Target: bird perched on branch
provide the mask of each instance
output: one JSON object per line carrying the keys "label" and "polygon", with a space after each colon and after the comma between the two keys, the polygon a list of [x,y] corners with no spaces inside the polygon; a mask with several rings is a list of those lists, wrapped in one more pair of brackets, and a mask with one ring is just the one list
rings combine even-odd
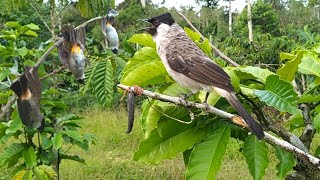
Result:
{"label": "bird perched on branch", "polygon": [[157,52],[165,67],[169,75],[177,82],[181,85],[189,89],[194,93],[198,92],[200,90],[204,90],[207,92],[206,97],[204,102],[206,103],[209,94],[213,89],[217,92],[229,102],[234,109],[238,111],[239,115],[243,118],[251,131],[260,139],[264,138],[264,133],[262,128],[251,116],[246,110],[237,98],[229,76],[220,66],[215,63],[188,37],[184,31],[174,20],[170,13],[166,13],[146,20],[151,26],[143,29],[152,35],[156,44]]}
{"label": "bird perched on branch", "polygon": [[107,16],[101,19],[101,29],[103,33],[108,44],[108,46],[114,54],[118,54],[119,41],[117,32],[115,28],[114,29],[113,24],[115,20],[115,15],[116,17],[119,13],[116,11],[112,9],[108,12]]}
{"label": "bird perched on branch", "polygon": [[75,29],[72,25],[68,24],[68,25],[63,26],[61,30],[61,35],[66,39],[63,43],[58,46],[58,50],[60,59],[63,65],[71,71],[74,76],[75,76],[79,83],[84,83],[85,75],[84,76],[85,65],[86,59],[84,54],[86,37],[86,32],[84,27],[81,27],[77,29]]}
{"label": "bird perched on branch", "polygon": [[11,85],[10,88],[14,91],[18,98],[17,103],[19,115],[24,125],[28,127],[37,128],[41,131],[43,130],[44,126],[44,118],[40,111],[40,107],[41,89],[40,80],[38,75],[37,68],[26,67],[25,71],[20,77],[20,78]]}

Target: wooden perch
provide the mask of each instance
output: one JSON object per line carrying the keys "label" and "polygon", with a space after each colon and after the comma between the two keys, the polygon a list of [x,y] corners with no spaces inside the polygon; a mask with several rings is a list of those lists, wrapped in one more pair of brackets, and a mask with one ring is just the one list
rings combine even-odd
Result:
{"label": "wooden perch", "polygon": [[[222,59],[227,62],[231,64],[233,66],[241,66],[223,53],[216,47],[213,44],[209,43],[211,47],[217,55],[221,57],[221,59]],[[204,39],[206,38],[193,26],[193,25],[182,13],[177,10],[176,11],[190,26],[195,31],[199,34],[200,34],[201,38]]]}
{"label": "wooden perch", "polygon": [[[206,111],[217,115],[231,120],[232,122],[241,126],[243,126],[244,122],[239,116],[221,110],[207,104],[203,104],[187,101],[178,97],[174,97],[161,94],[146,90],[142,90],[142,94],[153,99],[156,99],[161,101],[168,102],[178,105],[183,106],[190,108],[190,107],[204,110]],[[265,135],[264,141],[265,139],[269,144],[276,145],[290,152],[296,156],[300,159],[318,169],[320,169],[320,159],[319,159],[304,151],[294,146],[286,141],[280,139],[264,131]],[[130,91],[131,90],[129,86],[118,84],[119,89]],[[240,118],[243,122],[238,122]]]}

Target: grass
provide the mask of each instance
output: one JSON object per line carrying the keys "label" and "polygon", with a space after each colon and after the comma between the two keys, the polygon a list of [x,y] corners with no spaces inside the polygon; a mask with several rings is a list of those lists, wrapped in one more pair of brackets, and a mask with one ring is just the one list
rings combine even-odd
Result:
{"label": "grass", "polygon": [[[99,142],[95,145],[91,145],[87,152],[77,147],[72,147],[67,154],[75,155],[79,155],[86,160],[87,165],[68,160],[62,160],[60,168],[60,179],[65,180],[73,179],[82,180],[92,179],[96,180],[103,179],[161,179],[177,180],[184,179],[185,168],[183,163],[182,154],[174,159],[164,161],[158,165],[151,165],[139,163],[132,160],[134,152],[138,149],[139,143],[143,138],[143,134],[139,126],[139,119],[136,115],[136,120],[132,134],[126,134],[127,124],[127,115],[126,111],[122,109],[112,110],[93,108],[80,113],[76,113],[86,118],[83,122],[83,132],[94,134],[97,138]],[[246,180],[252,179],[247,166],[245,159],[239,150],[244,144],[232,139],[228,145],[226,154],[224,157],[221,168],[217,175],[217,179]],[[270,163],[266,171],[266,175],[263,179],[276,179],[276,165],[278,161],[273,153],[269,153],[269,157]],[[0,168],[0,174],[7,174],[5,168]],[[3,147],[0,147],[2,153]]]}
{"label": "grass", "polygon": [[[66,160],[61,163],[61,179],[168,179],[172,180],[179,179],[184,179],[184,174],[185,168],[181,154],[176,158],[171,160],[167,160],[156,166],[139,163],[132,160],[133,154],[137,150],[139,143],[142,139],[143,135],[139,126],[138,117],[136,117],[136,122],[134,126],[133,132],[129,135],[125,133],[127,126],[127,115],[125,110],[110,111],[110,110],[93,109],[89,111],[80,114],[86,118],[84,125],[84,131],[95,134],[100,141],[96,145],[92,145],[87,153],[76,147],[70,151],[81,156],[87,161],[87,165],[80,164],[75,162]],[[217,179],[228,179],[237,180],[252,179],[247,166],[245,159],[239,151],[243,144],[232,139],[227,148],[227,153],[224,157],[221,169],[217,176]],[[266,173],[265,179],[276,179],[276,167],[277,161],[274,155],[270,153],[270,163]]]}

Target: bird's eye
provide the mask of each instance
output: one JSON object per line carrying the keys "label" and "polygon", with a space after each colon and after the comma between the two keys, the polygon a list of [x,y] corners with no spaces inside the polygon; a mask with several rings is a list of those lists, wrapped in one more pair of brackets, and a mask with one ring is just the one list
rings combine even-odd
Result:
{"label": "bird's eye", "polygon": [[157,26],[161,25],[160,24],[160,22],[161,21],[158,20],[154,21],[154,25]]}

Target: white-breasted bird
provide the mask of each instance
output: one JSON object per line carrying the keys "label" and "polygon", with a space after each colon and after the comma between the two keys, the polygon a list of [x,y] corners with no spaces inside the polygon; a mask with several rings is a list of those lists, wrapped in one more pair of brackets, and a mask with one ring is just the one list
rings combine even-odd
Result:
{"label": "white-breasted bird", "polygon": [[181,85],[189,89],[194,93],[198,92],[200,90],[205,90],[207,94],[205,99],[205,103],[209,94],[213,89],[217,92],[229,102],[234,109],[238,111],[239,115],[243,118],[251,131],[260,139],[264,138],[264,133],[262,128],[252,117],[246,110],[237,98],[229,76],[220,66],[215,63],[191,40],[180,26],[174,20],[170,13],[167,13],[145,20],[152,25],[144,29],[153,36],[153,38],[156,44],[157,52],[165,67],[169,75],[177,82]]}
{"label": "white-breasted bird", "polygon": [[101,29],[105,37],[108,44],[108,46],[114,54],[118,54],[119,42],[118,34],[116,30],[113,26],[113,24],[115,20],[115,16],[119,15],[118,14],[118,12],[112,9],[108,12],[107,17],[101,18]]}
{"label": "white-breasted bird", "polygon": [[74,76],[75,76],[79,83],[84,83],[85,75],[84,76],[85,64],[86,58],[84,54],[85,48],[86,34],[84,26],[77,29],[76,29],[71,25],[66,25],[61,29],[61,33],[65,40],[63,43],[58,46],[58,50],[60,59],[63,65],[71,71]]}

